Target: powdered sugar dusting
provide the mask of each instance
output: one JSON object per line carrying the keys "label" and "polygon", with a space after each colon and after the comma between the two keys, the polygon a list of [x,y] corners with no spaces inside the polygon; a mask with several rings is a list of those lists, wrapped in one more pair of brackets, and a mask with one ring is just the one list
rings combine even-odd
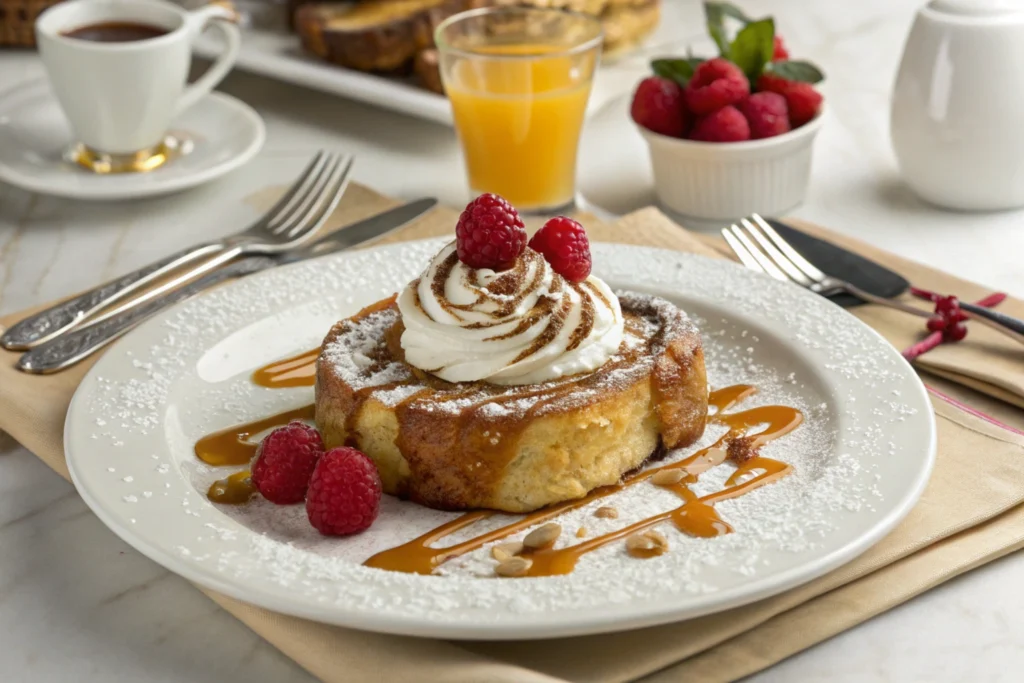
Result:
{"label": "powdered sugar dusting", "polygon": [[[736,532],[713,539],[688,538],[666,523],[658,528],[669,538],[669,552],[651,560],[632,560],[617,543],[583,557],[574,573],[563,577],[496,580],[486,547],[443,566],[434,577],[375,571],[359,564],[369,556],[429,530],[454,516],[385,497],[381,517],[367,533],[344,539],[323,538],[309,527],[302,506],[277,507],[259,499],[243,507],[215,506],[204,499],[205,486],[227,472],[197,463],[190,450],[196,438],[213,429],[312,401],[310,389],[266,390],[251,385],[247,371],[287,353],[266,357],[259,339],[287,334],[293,353],[317,344],[334,321],[401,288],[445,241],[434,240],[300,264],[246,279],[175,308],[161,320],[150,322],[103,357],[83,386],[69,417],[69,459],[79,484],[110,518],[124,518],[126,538],[142,537],[152,553],[184,564],[193,579],[227,581],[252,599],[282,610],[301,604],[305,613],[355,623],[358,613],[402,623],[461,626],[466,636],[487,625],[520,625],[519,636],[540,635],[564,622],[563,632],[579,632],[578,620],[612,614],[637,618],[652,602],[678,604],[677,617],[708,610],[710,605],[757,595],[764,583],[848,546],[881,525],[889,525],[921,485],[922,473],[907,474],[907,463],[926,463],[928,407],[907,364],[876,335],[825,301],[730,265],[695,257],[633,247],[594,245],[595,271],[610,284],[668,297],[685,306],[702,330],[710,382],[716,388],[736,383],[756,384],[761,392],[733,410],[764,404],[786,404],[803,410],[806,420],[796,431],[765,446],[763,454],[794,465],[791,476],[715,507]],[[570,531],[586,526],[590,538],[678,504],[676,497],[651,485],[642,484],[563,516],[561,544],[580,542]],[[212,383],[196,375],[199,362],[227,362],[240,357],[246,370]],[[720,488],[732,469],[724,465],[706,473],[694,490],[701,495]],[[621,511],[618,519],[597,518],[594,508],[612,504]],[[399,386],[384,395],[395,403],[407,398]],[[494,412],[518,407],[494,402],[480,409]],[[362,360],[331,359],[356,370]],[[718,436],[713,427],[694,449]],[[484,527],[509,521],[499,517],[484,521]],[[262,337],[244,334],[255,325]]]}
{"label": "powdered sugar dusting", "polygon": [[381,365],[372,357],[380,345],[386,331],[400,318],[396,309],[385,309],[354,321],[346,320],[340,323],[337,330],[338,336],[323,346],[323,357],[340,379],[357,391],[369,387],[377,387],[414,378],[407,366],[399,363],[391,362]]}

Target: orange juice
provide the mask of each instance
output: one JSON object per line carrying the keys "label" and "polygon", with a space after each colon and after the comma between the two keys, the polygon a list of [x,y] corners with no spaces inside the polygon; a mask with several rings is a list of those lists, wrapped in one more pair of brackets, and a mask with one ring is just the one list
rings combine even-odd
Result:
{"label": "orange juice", "polygon": [[567,55],[564,48],[539,45],[493,45],[473,51],[479,58],[460,60],[446,74],[445,87],[453,109],[455,125],[462,144],[471,189],[475,192],[492,192],[502,196],[518,208],[525,210],[554,209],[571,203],[574,195],[577,149],[587,101],[590,93],[593,64],[583,65],[581,59],[594,60],[596,56]]}

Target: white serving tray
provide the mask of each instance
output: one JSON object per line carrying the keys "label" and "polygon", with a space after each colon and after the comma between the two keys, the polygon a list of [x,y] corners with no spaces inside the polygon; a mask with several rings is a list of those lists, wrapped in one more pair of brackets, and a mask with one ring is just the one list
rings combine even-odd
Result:
{"label": "white serving tray", "polygon": [[[331,93],[441,123],[451,124],[450,109],[446,98],[416,85],[413,81],[375,75],[347,69],[325,62],[303,50],[296,35],[277,30],[246,28],[243,32],[242,48],[236,66],[240,69],[283,81]],[[214,58],[222,49],[216,36],[208,33],[200,39],[195,50],[201,57]]]}
{"label": "white serving tray", "polygon": [[[297,36],[272,22],[263,21],[259,24],[243,28],[242,48],[236,65],[239,69],[363,102],[447,125],[452,125],[451,112],[447,98],[418,86],[414,80],[380,76],[347,69],[326,62],[304,51]],[[645,48],[628,56],[601,66],[596,77],[587,112],[588,117],[606,104],[634,87],[638,79],[649,73]],[[194,48],[200,56],[211,59],[222,51],[220,41],[213,32],[207,32]],[[660,43],[657,32],[648,40],[648,45]]]}

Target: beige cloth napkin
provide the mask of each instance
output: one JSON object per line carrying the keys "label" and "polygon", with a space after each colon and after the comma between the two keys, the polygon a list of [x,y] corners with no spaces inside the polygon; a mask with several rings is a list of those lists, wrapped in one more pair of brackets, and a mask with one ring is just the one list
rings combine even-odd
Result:
{"label": "beige cloth napkin", "polygon": [[[534,682],[703,681],[733,680],[771,665],[781,659],[863,621],[957,575],[1024,546],[1024,437],[938,397],[933,400],[940,436],[936,469],[922,500],[896,530],[856,560],[809,584],[754,604],[691,621],[623,633],[534,642],[460,643],[358,632],[277,614],[204,590],[208,596],[316,676],[329,683],[355,681]],[[16,354],[0,354],[0,427],[67,478],[61,437],[67,405],[89,363],[58,375],[41,377],[23,375],[13,369]],[[609,225],[587,220],[593,239],[650,245],[715,255],[718,244],[683,231],[655,209],[646,209]],[[885,254],[869,253],[895,267],[921,286],[973,294],[982,288]],[[338,210],[336,220],[345,224],[376,212],[395,202],[353,185]],[[899,345],[912,340],[918,323],[864,306],[855,313]],[[451,233],[454,213],[439,208],[388,241]],[[959,355],[946,360],[951,373],[963,377],[962,367],[975,373],[989,361],[989,341],[963,345]],[[1024,424],[1022,413],[946,382],[942,388],[1019,426]],[[1018,398],[1023,395],[1001,376],[989,383]],[[21,313],[0,321],[7,325],[25,314]]]}
{"label": "beige cloth napkin", "polygon": [[[984,326],[975,324],[969,326],[968,343],[942,345],[915,360],[915,365],[931,373],[1019,407],[1024,407],[1024,346]],[[991,294],[993,290],[885,251],[856,239],[800,220],[788,220],[794,227],[860,254],[885,266],[900,274],[913,285],[943,294],[955,294],[963,300],[973,302]],[[868,306],[851,309],[854,314],[875,329],[902,351],[926,335],[923,321],[915,321],[902,312],[878,306]],[[1024,301],[1009,297],[997,310],[1024,319]],[[700,241],[723,255],[733,258],[732,253],[721,239],[699,234]],[[901,301],[931,311],[929,303],[904,294]]]}
{"label": "beige cloth napkin", "polygon": [[[919,357],[914,363],[922,369],[1024,408],[1024,346],[982,325],[969,325],[968,341],[957,344],[945,344]],[[792,221],[796,225],[810,233],[852,250],[891,268],[917,286],[944,294],[955,294],[963,300],[972,302],[991,294],[993,290],[894,255],[847,236],[841,236],[804,222]],[[858,310],[855,314],[882,334],[899,349],[904,349],[924,336],[923,324],[908,320],[907,314],[876,306],[869,306]],[[997,310],[1024,319],[1024,301],[1009,297]],[[905,296],[905,301],[927,308],[928,303]]]}

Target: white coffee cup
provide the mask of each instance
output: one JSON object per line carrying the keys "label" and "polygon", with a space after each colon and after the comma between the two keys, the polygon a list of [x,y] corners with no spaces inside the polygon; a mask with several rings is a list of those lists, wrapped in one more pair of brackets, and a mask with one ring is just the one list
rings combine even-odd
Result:
{"label": "white coffee cup", "polygon": [[[239,54],[240,36],[231,8],[211,4],[192,11],[162,0],[72,0],[49,7],[36,21],[35,30],[40,53],[53,90],[79,144],[86,146],[92,153],[104,155],[136,155],[161,145],[174,118],[210,92],[228,73]],[[151,38],[121,42],[101,42],[70,37],[65,33],[89,26],[113,22],[141,24],[164,29],[168,32]],[[224,52],[194,84],[187,85],[192,45],[208,24],[222,31],[226,45]]]}

